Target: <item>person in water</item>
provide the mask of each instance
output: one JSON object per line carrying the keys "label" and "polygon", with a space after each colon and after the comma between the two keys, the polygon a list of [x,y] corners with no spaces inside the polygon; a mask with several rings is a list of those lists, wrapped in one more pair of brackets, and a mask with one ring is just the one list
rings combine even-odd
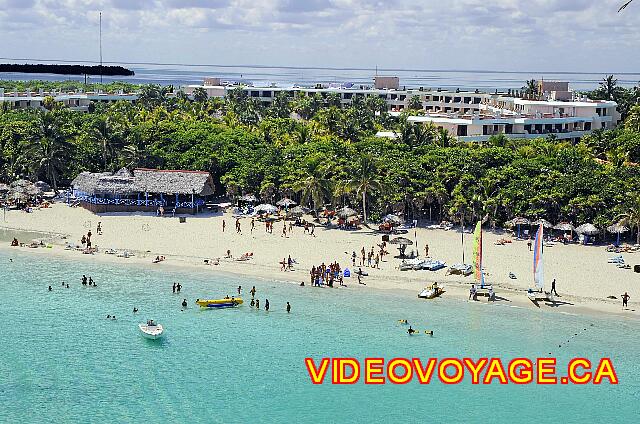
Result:
{"label": "person in water", "polygon": [[287,302],[286,307],[287,314],[288,312],[289,314],[291,310],[291,306],[289,302]]}
{"label": "person in water", "polygon": [[253,286],[250,292],[251,296],[254,297],[256,292],[256,290],[255,286]]}
{"label": "person in water", "polygon": [[176,287],[176,290],[179,294],[180,292],[182,287],[180,283],[178,283]]}
{"label": "person in water", "polygon": [[92,286],[94,282],[93,283],[92,277],[89,277],[88,284],[90,286]]}
{"label": "person in water", "polygon": [[173,293],[176,293],[176,283],[174,282],[172,287]]}
{"label": "person in water", "polygon": [[187,303],[186,299],[183,299],[182,303],[182,307],[185,308],[187,307]]}
{"label": "person in water", "polygon": [[254,307],[255,303],[255,301],[252,297],[250,304],[251,307]]}
{"label": "person in water", "polygon": [[135,306],[133,309],[133,313],[137,313],[138,311],[138,310]]}
{"label": "person in water", "polygon": [[87,284],[87,279],[86,275],[83,275],[82,280],[82,285],[86,286]]}
{"label": "person in water", "polygon": [[269,303],[268,299],[265,299],[265,310],[268,311],[269,311]]}
{"label": "person in water", "polygon": [[52,291],[52,286],[48,286],[48,291]]}
{"label": "person in water", "polygon": [[240,294],[241,296],[242,287],[240,286],[239,285],[237,291],[239,296]]}
{"label": "person in water", "polygon": [[410,336],[411,335],[415,333],[417,333],[417,331],[411,328],[413,327],[409,326],[409,330],[408,328],[407,332]]}
{"label": "person in water", "polygon": [[258,309],[260,308],[259,303],[259,299],[256,299],[256,300],[255,304],[257,309]]}

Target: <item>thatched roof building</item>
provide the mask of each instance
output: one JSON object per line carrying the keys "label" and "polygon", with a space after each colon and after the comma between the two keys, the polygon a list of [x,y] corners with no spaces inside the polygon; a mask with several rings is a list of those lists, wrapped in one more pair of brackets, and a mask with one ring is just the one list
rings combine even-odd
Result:
{"label": "thatched roof building", "polygon": [[71,183],[73,190],[92,195],[112,195],[127,196],[140,193],[151,193],[171,195],[187,195],[208,196],[214,194],[214,185],[211,176],[208,172],[197,171],[175,170],[134,169],[133,174],[124,168],[114,174],[108,173],[94,173],[84,172],[78,175]]}
{"label": "thatched roof building", "polygon": [[[214,185],[210,172],[181,170],[161,170],[140,168],[130,171],[124,168],[115,173],[94,173],[84,172],[78,175],[71,183],[74,195],[86,207],[95,211],[148,210],[159,207],[172,207],[176,210],[195,209],[204,204],[203,198],[214,194]],[[100,205],[100,207],[89,205]]]}

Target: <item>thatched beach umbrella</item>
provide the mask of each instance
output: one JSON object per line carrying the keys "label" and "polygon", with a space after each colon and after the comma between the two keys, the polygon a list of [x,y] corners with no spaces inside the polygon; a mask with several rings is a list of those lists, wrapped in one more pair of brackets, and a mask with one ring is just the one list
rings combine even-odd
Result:
{"label": "thatched beach umbrella", "polygon": [[403,237],[397,237],[395,238],[390,240],[389,242],[390,244],[409,245],[413,245],[414,243],[413,241],[407,238]]}
{"label": "thatched beach umbrella", "polygon": [[389,214],[383,217],[383,222],[389,222],[393,224],[400,224],[403,222],[404,222],[402,218],[397,215],[393,214]]}
{"label": "thatched beach umbrella", "polygon": [[533,225],[538,226],[541,224],[542,224],[544,228],[551,228],[554,226],[550,222],[544,219],[538,219],[532,223]]}
{"label": "thatched beach umbrella", "polygon": [[513,225],[517,225],[518,230],[517,233],[517,237],[520,238],[520,226],[523,225],[530,225],[531,223],[527,218],[521,217],[517,217],[513,219],[512,222]]}
{"label": "thatched beach umbrella", "polygon": [[288,198],[284,198],[282,199],[275,204],[278,206],[288,208],[288,207],[297,205],[298,204],[294,201]]}
{"label": "thatched beach umbrella", "polygon": [[44,192],[48,192],[51,191],[51,186],[45,182],[43,181],[38,181],[33,185]]}
{"label": "thatched beach umbrella", "polygon": [[278,208],[276,206],[269,204],[261,204],[255,207],[255,211],[259,213],[273,214],[273,213],[277,212]]}
{"label": "thatched beach umbrella", "polygon": [[389,241],[390,244],[395,244],[399,245],[399,250],[400,256],[404,257],[406,248],[409,245],[414,245],[413,241],[407,238],[403,237],[397,237]]}
{"label": "thatched beach umbrella", "polygon": [[559,223],[554,226],[553,229],[557,230],[566,231],[571,231],[571,232],[575,231],[575,227],[571,224],[566,222],[561,222],[563,223]]}
{"label": "thatched beach umbrella", "polygon": [[240,198],[241,201],[249,203],[254,203],[258,201],[257,197],[255,195],[251,194],[246,194]]}
{"label": "thatched beach umbrella", "polygon": [[305,208],[304,208],[300,206],[296,206],[289,211],[287,212],[291,215],[296,216],[301,216],[305,214],[306,212]]}
{"label": "thatched beach umbrella", "polygon": [[629,231],[629,228],[623,225],[619,224],[615,224],[608,227],[607,226],[607,231],[614,234],[617,234],[617,240],[616,245],[617,247],[620,243],[620,235],[625,232]]}
{"label": "thatched beach umbrella", "polygon": [[581,225],[575,229],[576,232],[580,234],[591,236],[592,235],[596,235],[601,231],[591,223],[587,223]]}
{"label": "thatched beach umbrella", "polygon": [[348,207],[343,207],[337,211],[337,215],[341,218],[345,218],[344,219],[357,215],[356,211]]}

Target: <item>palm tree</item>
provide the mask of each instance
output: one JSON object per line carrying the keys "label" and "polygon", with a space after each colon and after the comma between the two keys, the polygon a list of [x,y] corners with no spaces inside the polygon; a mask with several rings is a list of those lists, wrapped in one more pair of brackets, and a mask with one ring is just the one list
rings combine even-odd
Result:
{"label": "palm tree", "polygon": [[362,197],[363,220],[366,224],[367,220],[366,198],[368,193],[375,191],[382,191],[382,181],[377,162],[373,156],[369,154],[366,154],[361,156],[358,162],[356,170],[353,173],[353,178],[349,180],[348,185],[349,189],[355,192]]}
{"label": "palm tree", "polygon": [[538,83],[535,79],[531,79],[526,81],[526,85],[522,88],[525,92],[528,95],[534,98],[538,98],[539,94],[539,87]]}
{"label": "palm tree", "polygon": [[301,203],[304,204],[311,202],[316,215],[318,207],[324,203],[325,199],[331,196],[331,183],[327,176],[327,171],[322,160],[318,157],[307,160],[301,176],[292,186],[293,191],[301,194]]}
{"label": "palm tree", "polygon": [[640,195],[636,194],[631,194],[629,200],[627,208],[627,212],[619,216],[620,221],[623,225],[627,225],[633,232],[633,228],[636,227],[638,231],[637,236],[637,244],[640,244]]}
{"label": "palm tree", "polygon": [[607,100],[614,100],[616,94],[617,88],[617,84],[618,80],[612,75],[607,75],[600,83],[600,88],[606,96]]}

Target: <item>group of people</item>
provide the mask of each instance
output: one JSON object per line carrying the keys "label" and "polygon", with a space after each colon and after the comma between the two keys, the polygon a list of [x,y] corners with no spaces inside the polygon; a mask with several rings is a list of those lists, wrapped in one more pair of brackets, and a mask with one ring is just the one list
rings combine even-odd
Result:
{"label": "group of people", "polygon": [[365,247],[361,247],[360,256],[357,255],[354,250],[351,255],[353,268],[354,266],[355,268],[357,260],[360,267],[361,266],[366,266],[374,268],[379,268],[379,264],[383,255],[385,254],[384,247],[386,246],[386,242],[383,242],[383,244],[379,245],[380,249],[377,255],[374,251],[375,248],[372,246],[370,251],[366,251]]}
{"label": "group of people", "polygon": [[174,282],[172,287],[173,293],[180,293],[182,287],[180,283],[176,283]]}
{"label": "group of people", "polygon": [[[469,295],[469,300],[472,300],[477,301],[478,291],[478,289],[475,284],[472,284]],[[487,295],[488,293],[488,301],[494,301],[496,300],[496,296],[492,286],[490,286],[489,285]]]}
{"label": "group of people", "polygon": [[289,255],[288,258],[282,258],[284,259],[280,262],[281,266],[281,271],[291,271],[293,270],[293,266],[296,262],[295,260],[291,258],[291,255]]}
{"label": "group of people", "polygon": [[[255,307],[256,309],[260,309],[260,300],[255,298],[256,291],[256,287],[254,286],[253,286],[249,293],[251,294],[251,298],[250,305],[251,307]],[[264,307],[265,311],[269,311],[270,307],[269,299],[265,299]],[[291,306],[289,302],[286,302],[286,312],[289,313],[291,312]],[[240,295],[242,290],[241,286],[239,286],[238,289],[238,295]]]}
{"label": "group of people", "polygon": [[336,279],[340,286],[345,286],[343,279],[343,274],[340,265],[337,261],[326,266],[324,262],[318,266],[312,266],[310,273],[310,281],[312,286],[320,286],[327,285],[332,288]]}
{"label": "group of people", "polygon": [[92,278],[93,277],[88,277],[88,280],[85,274],[82,277],[82,285],[85,286],[90,286],[97,287],[96,283],[95,282]]}
{"label": "group of people", "polygon": [[90,250],[92,246],[92,242],[91,241],[92,233],[90,229],[85,236],[84,234],[81,239],[81,243],[85,249]]}

